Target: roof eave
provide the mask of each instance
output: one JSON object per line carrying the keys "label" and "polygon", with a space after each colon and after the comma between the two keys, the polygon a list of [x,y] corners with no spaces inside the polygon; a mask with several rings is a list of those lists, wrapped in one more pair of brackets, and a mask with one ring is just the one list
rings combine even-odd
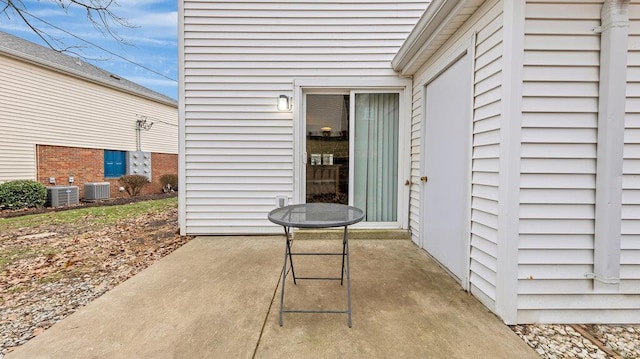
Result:
{"label": "roof eave", "polygon": [[469,0],[433,0],[424,13],[391,62],[393,69],[403,75],[412,75],[418,66],[413,63],[422,50],[427,48],[445,29],[450,30],[447,25],[452,18],[458,15],[458,14]]}

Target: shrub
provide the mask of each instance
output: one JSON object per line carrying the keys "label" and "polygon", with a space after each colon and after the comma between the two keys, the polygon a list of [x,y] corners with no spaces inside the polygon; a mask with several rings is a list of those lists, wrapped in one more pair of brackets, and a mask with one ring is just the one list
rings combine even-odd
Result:
{"label": "shrub", "polygon": [[177,191],[178,187],[178,176],[175,174],[165,174],[161,176],[160,175],[159,180],[162,186],[163,192],[172,192]]}
{"label": "shrub", "polygon": [[125,190],[129,195],[130,197],[134,197],[139,195],[144,186],[146,186],[149,182],[148,177],[141,175],[124,175],[118,179],[119,183],[123,186]]}
{"label": "shrub", "polygon": [[32,180],[15,180],[0,184],[0,208],[17,209],[34,207],[36,208],[43,207],[46,202],[47,196],[46,187],[42,184]]}

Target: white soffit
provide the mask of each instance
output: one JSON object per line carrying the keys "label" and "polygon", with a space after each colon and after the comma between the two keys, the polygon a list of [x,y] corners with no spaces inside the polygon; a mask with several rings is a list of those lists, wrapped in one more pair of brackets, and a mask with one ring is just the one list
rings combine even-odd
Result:
{"label": "white soffit", "polygon": [[486,0],[433,0],[428,7],[391,62],[393,69],[403,75],[412,75],[449,39],[482,4]]}

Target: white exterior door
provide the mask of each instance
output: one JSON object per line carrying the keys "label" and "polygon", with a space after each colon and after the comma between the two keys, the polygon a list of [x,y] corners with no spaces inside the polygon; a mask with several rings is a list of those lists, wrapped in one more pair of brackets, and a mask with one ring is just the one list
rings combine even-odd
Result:
{"label": "white exterior door", "polygon": [[425,86],[425,120],[422,139],[423,158],[422,169],[422,191],[421,246],[453,274],[465,287],[468,280],[469,254],[470,173],[471,107],[471,74],[470,55],[466,54],[454,62],[443,72]]}

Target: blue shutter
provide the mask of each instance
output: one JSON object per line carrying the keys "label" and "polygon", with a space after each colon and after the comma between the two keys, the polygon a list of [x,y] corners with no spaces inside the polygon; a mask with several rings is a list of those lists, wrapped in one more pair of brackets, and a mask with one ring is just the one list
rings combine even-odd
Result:
{"label": "blue shutter", "polygon": [[116,178],[126,174],[126,151],[122,151],[104,150],[104,178]]}

